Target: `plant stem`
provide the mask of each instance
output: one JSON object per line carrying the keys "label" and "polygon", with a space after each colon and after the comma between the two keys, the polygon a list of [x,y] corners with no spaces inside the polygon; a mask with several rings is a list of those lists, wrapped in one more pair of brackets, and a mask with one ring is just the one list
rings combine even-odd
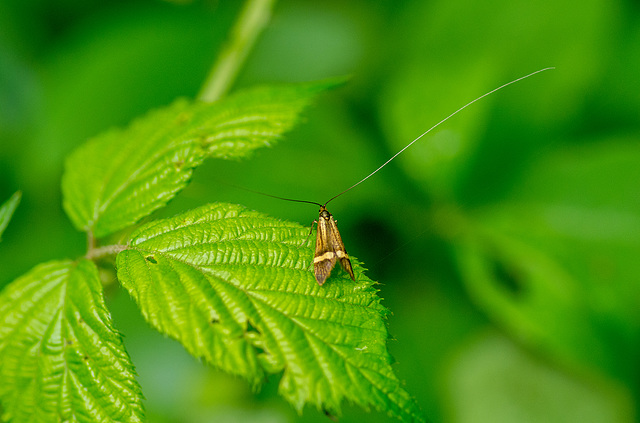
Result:
{"label": "plant stem", "polygon": [[86,253],[85,258],[91,260],[95,260],[108,255],[114,255],[118,253],[127,247],[123,245],[109,245],[105,246],[91,249]]}
{"label": "plant stem", "polygon": [[269,21],[275,0],[247,0],[238,18],[231,31],[228,39],[221,51],[198,95],[199,99],[206,102],[213,102],[224,96],[233,83],[249,52],[255,43],[261,31],[265,28]]}

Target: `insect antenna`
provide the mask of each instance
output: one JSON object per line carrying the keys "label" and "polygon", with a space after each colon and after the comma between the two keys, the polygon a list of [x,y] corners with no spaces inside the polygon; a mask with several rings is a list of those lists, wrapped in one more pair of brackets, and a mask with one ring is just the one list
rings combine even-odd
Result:
{"label": "insect antenna", "polygon": [[243,187],[232,184],[227,184],[234,187],[235,188],[264,196],[282,200],[286,201],[304,203],[313,204],[322,207],[322,204],[316,202],[304,200],[294,199],[277,196],[258,191]]}
{"label": "insect antenna", "polygon": [[430,132],[458,113],[480,100],[510,85],[547,70],[555,69],[555,67],[548,67],[536,71],[506,83],[478,97],[459,108],[428,129],[395,154],[380,166],[368,175],[343,191],[328,200],[324,203],[324,207],[333,200],[349,191],[365,181],[379,171],[403,152]]}

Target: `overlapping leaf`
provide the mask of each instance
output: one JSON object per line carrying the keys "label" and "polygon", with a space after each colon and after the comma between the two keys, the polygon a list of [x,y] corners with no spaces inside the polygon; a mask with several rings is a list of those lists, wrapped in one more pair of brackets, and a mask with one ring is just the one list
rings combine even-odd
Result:
{"label": "overlapping leaf", "polygon": [[21,192],[16,192],[3,204],[0,207],[0,239],[10,220],[21,199]]}
{"label": "overlapping leaf", "polygon": [[339,414],[341,401],[346,399],[367,409],[372,406],[407,421],[422,420],[422,413],[393,373],[386,347],[387,332],[384,320],[387,310],[381,306],[372,282],[361,274],[362,269],[355,263],[356,283],[338,269],[323,287],[318,286],[311,271],[312,252],[307,228],[273,219],[239,206],[224,204],[211,204],[172,218],[151,222],[134,232],[125,250],[117,255],[118,278],[137,301],[146,319],[160,331],[178,340],[194,355],[221,369],[245,377],[256,387],[269,373],[283,372],[278,392],[300,411],[307,402],[332,414]]}
{"label": "overlapping leaf", "polygon": [[257,148],[268,145],[293,126],[302,110],[318,92],[335,85],[336,81],[259,88],[243,92],[214,103],[190,102],[182,99],[163,109],[157,110],[137,120],[125,130],[113,130],[99,135],[75,151],[67,161],[63,181],[64,207],[77,229],[93,232],[98,238],[127,227],[165,204],[186,185],[194,170],[206,157],[241,158]]}
{"label": "overlapping leaf", "polygon": [[143,413],[140,388],[134,378],[134,371],[119,334],[113,327],[110,316],[104,305],[101,287],[96,268],[92,262],[82,260],[76,263],[69,261],[51,262],[40,265],[12,283],[0,295],[0,398],[4,412],[4,420],[15,422],[39,421],[46,422],[71,421],[75,422],[122,421],[131,422],[142,421]]}
{"label": "overlapping leaf", "polygon": [[637,386],[639,380],[629,369],[636,365],[640,348],[636,335],[640,329],[639,286],[640,262],[636,259],[640,248],[640,186],[636,183],[640,178],[640,148],[636,140],[607,140],[601,142],[555,151],[534,164],[522,184],[518,186],[509,202],[486,209],[475,217],[477,232],[458,248],[463,276],[474,298],[487,312],[519,338],[563,361],[600,369],[617,379]]}

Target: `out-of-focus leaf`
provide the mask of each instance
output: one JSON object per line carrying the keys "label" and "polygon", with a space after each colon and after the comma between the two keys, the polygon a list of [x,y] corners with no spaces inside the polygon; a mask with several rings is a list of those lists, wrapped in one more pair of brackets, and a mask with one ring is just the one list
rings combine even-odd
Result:
{"label": "out-of-focus leaf", "polygon": [[[398,150],[425,131],[467,102],[491,89],[493,71],[487,68],[486,64],[479,64],[470,69],[469,65],[457,71],[449,69],[444,73],[441,69],[435,70],[428,66],[409,65],[398,71],[398,75],[384,89],[382,100],[383,118],[388,127],[387,133],[393,150]],[[480,141],[486,120],[494,99],[490,97],[481,101],[454,118],[455,120],[436,129],[413,145],[399,160],[401,164],[413,178],[421,181],[434,196],[446,199],[452,196],[451,190],[455,187],[456,178],[460,178],[460,169],[464,167],[475,152]],[[465,83],[454,83],[460,79]]]}
{"label": "out-of-focus leaf", "polygon": [[258,148],[270,145],[294,125],[304,107],[320,92],[335,85],[337,80],[303,84],[266,87],[245,91],[213,103],[178,101],[167,108],[155,111],[136,121],[125,130],[113,130],[98,136],[76,150],[67,160],[63,181],[64,207],[77,229],[93,232],[99,238],[131,225],[164,205],[186,185],[194,170],[206,157],[227,158],[241,158]]}
{"label": "out-of-focus leaf", "polygon": [[464,279],[472,297],[486,312],[495,317],[517,337],[538,347],[560,349],[556,353],[566,358],[578,354],[583,361],[591,361],[583,355],[591,355],[607,347],[593,334],[593,328],[586,324],[588,312],[582,301],[577,300],[581,296],[578,282],[558,263],[544,252],[511,238],[492,233],[470,238],[458,245],[458,259]]}
{"label": "out-of-focus leaf", "polygon": [[548,66],[556,66],[557,70],[523,82],[483,100],[432,132],[400,157],[397,162],[432,195],[471,204],[488,203],[495,191],[501,193],[529,160],[528,155],[556,138],[548,136],[549,130],[572,123],[585,99],[584,91],[592,91],[608,61],[607,56],[617,41],[616,6],[606,0],[588,0],[581,4],[581,13],[571,13],[575,6],[572,2],[556,2],[542,6],[540,2],[516,2],[505,0],[490,3],[459,0],[437,0],[428,2],[407,2],[394,32],[395,45],[403,45],[402,52],[394,57],[393,73],[381,86],[380,110],[391,151],[396,151],[425,130],[474,97],[523,74]]}
{"label": "out-of-focus leaf", "polygon": [[102,288],[95,265],[86,259],[78,262],[64,261],[44,263],[13,282],[0,294],[0,398],[4,412],[3,418],[12,422],[41,421],[68,421],[92,423],[98,421],[118,421],[137,422],[143,419],[142,395],[130,360],[124,348],[121,336],[114,328],[102,296]]}
{"label": "out-of-focus leaf", "polygon": [[462,350],[447,376],[447,395],[450,401],[448,421],[455,423],[505,423],[509,422],[530,423],[545,422],[550,423],[579,422],[602,423],[630,423],[634,421],[634,413],[630,398],[624,391],[597,379],[581,378],[549,366],[549,362],[537,358],[502,336],[494,333],[486,333]]}
{"label": "out-of-focus leaf", "polygon": [[247,379],[254,386],[258,386],[268,374],[283,372],[279,387],[279,393],[300,412],[307,402],[331,414],[340,414],[342,400],[346,399],[366,409],[373,407],[407,421],[421,421],[423,417],[417,405],[393,373],[386,343],[388,336],[384,319],[388,311],[382,306],[371,281],[362,274],[362,268],[354,260],[356,283],[337,268],[322,288],[317,284],[311,270],[313,252],[306,227],[277,220],[239,206],[213,203],[175,217],[148,223],[134,232],[125,250],[117,255],[118,277],[138,303],[146,319],[160,331],[180,341],[190,353],[214,366]]}
{"label": "out-of-focus leaf", "polygon": [[12,216],[20,201],[21,197],[21,193],[18,191],[11,196],[7,201],[0,206],[0,241],[2,236],[2,235],[8,224]]}
{"label": "out-of-focus leaf", "polygon": [[637,358],[640,353],[640,309],[637,302],[640,297],[640,262],[636,259],[640,246],[640,174],[640,147],[637,142],[608,140],[601,142],[557,151],[534,163],[525,181],[517,186],[508,203],[494,206],[474,215],[475,234],[459,245],[459,256],[464,278],[475,299],[485,310],[515,335],[565,361],[595,367],[637,389],[640,367]]}

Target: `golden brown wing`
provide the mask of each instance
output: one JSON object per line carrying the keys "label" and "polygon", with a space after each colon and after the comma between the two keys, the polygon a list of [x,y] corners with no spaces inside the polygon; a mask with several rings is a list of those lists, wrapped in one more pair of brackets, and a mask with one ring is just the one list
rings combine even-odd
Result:
{"label": "golden brown wing", "polygon": [[314,259],[314,271],[317,282],[322,285],[329,276],[338,259],[343,269],[349,274],[352,280],[355,280],[350,260],[347,254],[335,221],[330,213],[323,207],[321,207],[317,226],[316,249]]}

